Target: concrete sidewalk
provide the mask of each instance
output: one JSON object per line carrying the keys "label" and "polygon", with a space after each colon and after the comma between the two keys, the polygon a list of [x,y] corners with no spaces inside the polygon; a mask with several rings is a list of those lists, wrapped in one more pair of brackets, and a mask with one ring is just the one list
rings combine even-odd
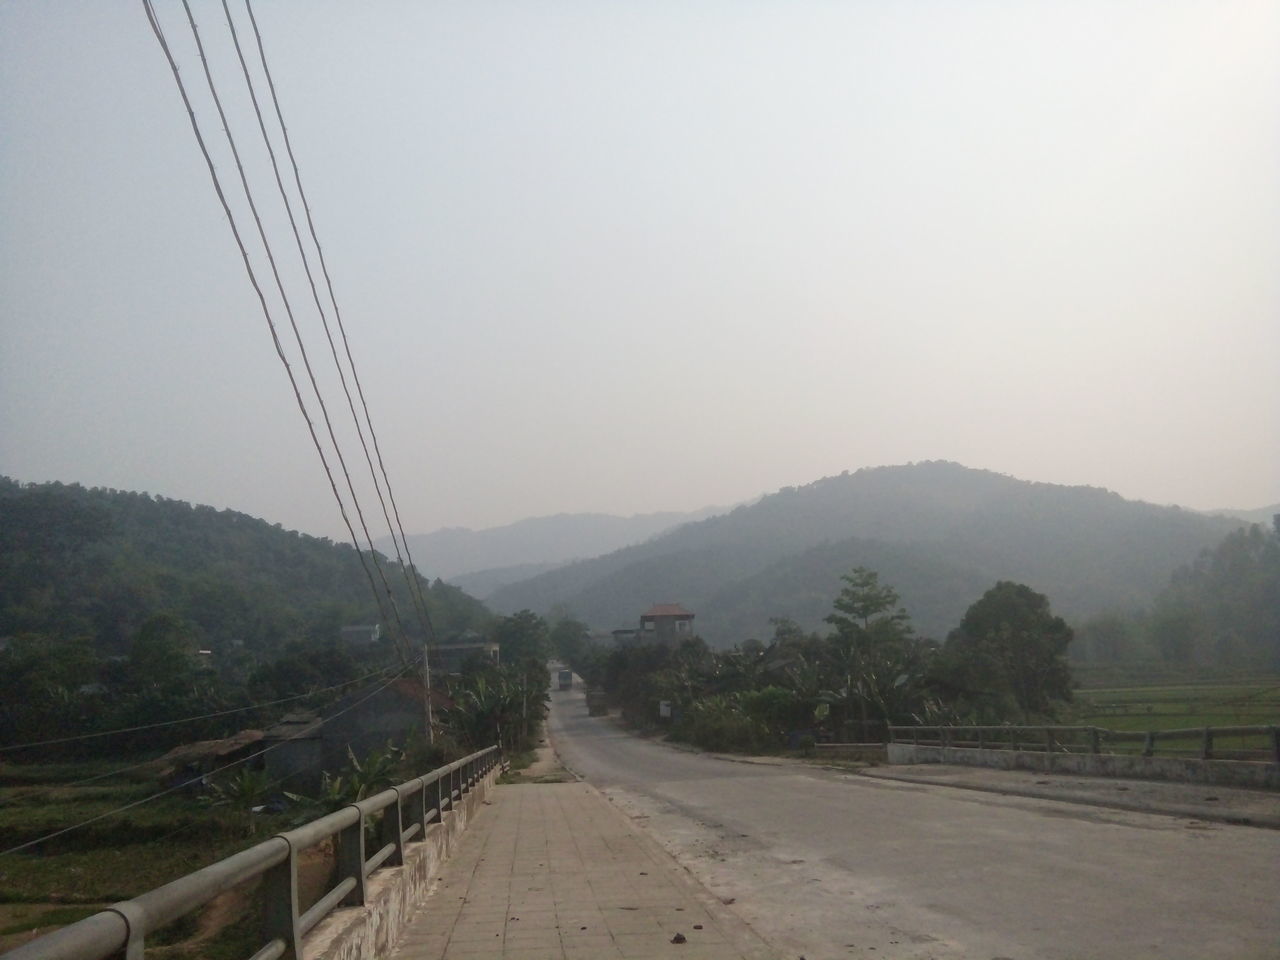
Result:
{"label": "concrete sidewalk", "polygon": [[575,782],[506,785],[497,787],[460,842],[393,955],[393,960],[479,960],[485,958],[583,960],[663,957],[689,960],[763,960],[777,954],[590,785]]}

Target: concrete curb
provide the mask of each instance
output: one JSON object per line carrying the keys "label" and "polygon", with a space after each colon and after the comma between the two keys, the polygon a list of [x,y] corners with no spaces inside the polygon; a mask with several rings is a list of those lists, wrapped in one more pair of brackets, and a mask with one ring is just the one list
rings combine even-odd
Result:
{"label": "concrete curb", "polygon": [[[1129,812],[1155,814],[1177,818],[1280,830],[1280,797],[1277,798],[1277,813],[1273,815],[1255,813],[1243,814],[1196,805],[1172,802],[1158,803],[1076,794],[1053,789],[1039,790],[1028,786],[987,784],[971,781],[955,781],[942,777],[896,774],[891,766],[838,766],[803,758],[723,754],[703,750],[695,746],[655,737],[642,737],[649,741],[681,752],[699,754],[727,762],[767,766],[789,766],[910,783],[953,788],[1004,796],[1053,801]],[[633,736],[640,737],[617,717],[611,715],[608,719],[617,727]],[[1110,782],[1109,778],[1097,778],[1098,786]],[[576,778],[583,779],[579,773],[569,770]]]}
{"label": "concrete curb", "polygon": [[1054,790],[1037,790],[1032,787],[996,785],[957,781],[936,777],[896,774],[890,768],[875,768],[856,772],[859,776],[905,783],[945,787],[1006,796],[1052,801],[1141,813],[1162,815],[1182,819],[1189,819],[1268,829],[1280,829],[1280,811],[1275,816],[1253,814],[1247,815],[1176,803],[1154,804],[1147,802],[1065,794]]}

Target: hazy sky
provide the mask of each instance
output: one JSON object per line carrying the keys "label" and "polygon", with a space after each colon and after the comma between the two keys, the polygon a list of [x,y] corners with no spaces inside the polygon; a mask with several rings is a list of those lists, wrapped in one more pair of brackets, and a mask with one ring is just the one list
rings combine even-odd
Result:
{"label": "hazy sky", "polygon": [[[257,0],[255,7],[406,527],[486,526],[558,511],[642,512],[723,504],[860,466],[943,458],[1037,480],[1105,486],[1131,497],[1198,507],[1257,506],[1280,499],[1280,3],[1176,0],[721,2],[371,3]],[[0,472],[25,480],[74,480],[229,506],[317,534],[340,535],[340,521],[160,51],[138,2],[6,0],[0,17]],[[193,5],[242,144],[261,154],[218,3]],[[209,137],[220,137],[179,3],[157,2]],[[268,170],[255,158],[249,172],[263,205],[279,204]],[[302,286],[293,302],[309,339],[319,326]],[[271,206],[272,241],[288,261],[291,238]],[[223,143],[217,169],[239,190]]]}

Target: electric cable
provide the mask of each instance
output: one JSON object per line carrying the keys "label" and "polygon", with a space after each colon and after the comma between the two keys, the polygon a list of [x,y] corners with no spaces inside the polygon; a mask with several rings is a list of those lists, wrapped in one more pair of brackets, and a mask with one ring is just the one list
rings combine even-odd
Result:
{"label": "electric cable", "polygon": [[315,696],[355,684],[387,672],[393,667],[385,667],[360,677],[325,688],[271,701],[199,715],[172,720],[139,725],[72,736],[18,744],[0,746],[0,752],[11,751],[76,742],[114,735],[155,729],[251,711]]}
{"label": "electric cable", "polygon": [[[263,116],[255,84],[244,56],[238,33],[227,0],[221,0],[228,27],[266,150],[270,160],[277,188],[285,209],[314,303],[318,312],[330,351],[374,487],[411,600],[427,638],[434,639],[434,632],[420,586],[416,583],[417,573],[406,564],[400,548],[401,537],[397,537],[364,431],[333,336],[291,202],[283,181],[277,156]],[[301,185],[300,176],[288,139],[287,130],[266,62],[265,50],[255,25],[255,33],[264,74],[271,88],[278,121],[293,167],[300,198],[306,210],[311,231],[318,253],[320,249]],[[348,347],[347,354],[353,380],[358,381],[358,373]],[[389,481],[384,472],[388,496],[394,500]],[[331,300],[337,317],[336,299],[330,285]],[[368,420],[367,404],[364,411]]]}
{"label": "electric cable", "polygon": [[[14,854],[75,831],[112,816],[129,810],[170,794],[269,753],[293,741],[297,737],[287,739],[249,755],[150,795],[77,823],[23,843],[0,852],[0,856]],[[309,728],[309,732],[317,729],[345,714],[380,693],[407,673],[410,667],[416,666],[416,662],[404,668],[380,687],[338,712],[320,720]]]}
{"label": "electric cable", "polygon": [[[195,42],[208,89],[222,124],[224,134],[236,166],[242,188],[287,317],[331,443],[346,483],[360,525],[369,548],[370,558],[381,582],[400,635],[396,640],[401,641],[407,636],[395,599],[380,563],[343,453],[313,368],[269,240],[259,214],[238,147],[214,80],[201,36],[188,0],[181,0]],[[402,650],[402,657],[407,659],[407,650]]]}
{"label": "electric cable", "polygon": [[[245,0],[245,5],[255,37],[263,72],[267,82],[307,222],[310,235],[315,247],[345,351],[364,414],[400,536],[428,626],[430,637],[434,640],[434,632],[425,600],[422,595],[417,571],[405,533],[360,379],[356,367],[330,275],[301,180],[300,173],[267,59],[261,35],[250,0]],[[396,534],[392,531],[393,542]]]}
{"label": "electric cable", "polygon": [[152,0],[142,0],[145,13],[168,64],[187,112],[198,145],[205,162],[215,190],[242,258],[248,277],[257,297],[277,355],[285,370],[299,410],[306,424],[313,446],[316,450],[342,517],[383,619],[389,619],[373,576],[363,552],[308,410],[292,367],[281,343],[275,323],[213,162],[177,64],[152,4]]}

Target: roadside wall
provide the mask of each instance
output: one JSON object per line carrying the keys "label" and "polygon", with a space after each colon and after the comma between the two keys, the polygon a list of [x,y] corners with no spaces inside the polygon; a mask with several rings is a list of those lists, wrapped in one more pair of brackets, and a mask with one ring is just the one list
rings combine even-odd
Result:
{"label": "roadside wall", "polygon": [[425,841],[406,846],[404,866],[380,870],[368,881],[365,905],[337,910],[318,925],[304,940],[303,951],[307,960],[376,960],[387,957],[425,897],[444,860],[450,855],[470,821],[493,789],[502,767],[497,767],[475,786],[454,811],[446,813],[442,823],[429,824]]}
{"label": "roadside wall", "polygon": [[1280,764],[1259,762],[1162,757],[1145,757],[1132,755],[1047,753],[1038,751],[982,750],[976,748],[927,746],[904,743],[890,743],[887,748],[889,764],[943,763],[1008,769],[1085,774],[1126,778],[1151,779],[1280,790]]}

